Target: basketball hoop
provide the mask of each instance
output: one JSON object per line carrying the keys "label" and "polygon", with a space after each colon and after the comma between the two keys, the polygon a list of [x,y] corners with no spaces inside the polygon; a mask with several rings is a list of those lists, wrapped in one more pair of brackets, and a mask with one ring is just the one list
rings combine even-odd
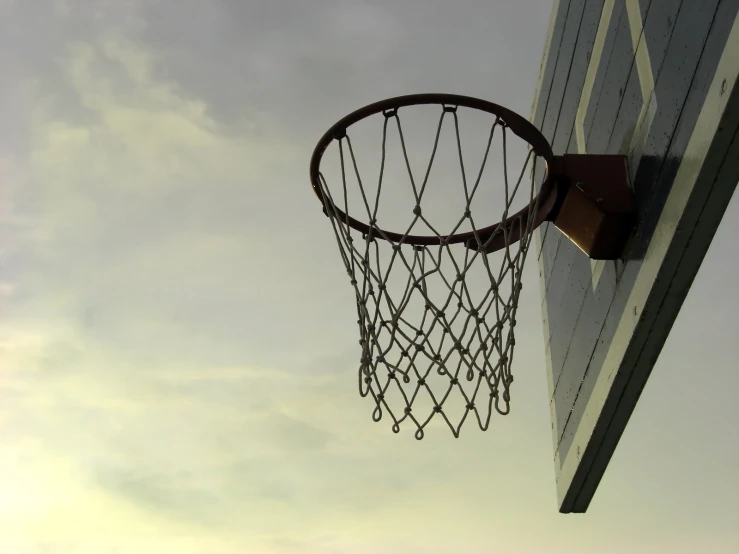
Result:
{"label": "basketball hoop", "polygon": [[[423,439],[426,427],[438,416],[458,438],[462,424],[472,413],[483,431],[488,429],[493,409],[503,415],[509,413],[517,306],[522,288],[522,271],[535,229],[545,221],[552,221],[592,256],[617,255],[629,230],[633,205],[628,187],[592,185],[593,169],[591,156],[555,156],[543,135],[523,117],[501,106],[475,98],[445,94],[420,94],[384,100],[355,111],[332,126],[317,143],[310,165],[311,184],[332,226],[346,270],[356,295],[361,354],[358,376],[360,395],[374,399],[373,419],[378,422],[387,413],[397,434],[403,422],[414,425],[416,439]],[[439,144],[440,133],[445,125],[455,125],[461,182],[450,185],[450,193],[464,194],[464,207],[449,230],[429,218],[424,210],[424,196]],[[384,229],[377,222],[383,184],[388,132],[391,124],[397,129],[408,172],[408,183],[415,203],[401,229]],[[410,167],[401,118],[411,107],[438,106],[438,121],[434,144],[423,180],[417,179]],[[381,154],[379,180],[374,200],[367,196],[351,140],[351,127],[374,116],[381,118]],[[474,182],[467,179],[460,140],[458,110],[470,110],[491,120],[482,165]],[[501,141],[503,170],[499,184],[505,197],[496,218],[491,222],[492,207],[479,215],[471,206],[482,185],[495,184],[483,178],[494,138]],[[624,159],[619,156],[599,156],[602,173],[618,174],[611,178],[628,185]],[[512,138],[523,142],[528,149],[522,167],[509,178],[509,142]],[[336,144],[341,164],[333,175],[324,174],[321,166],[326,150]],[[350,209],[347,175],[354,175],[362,199],[360,215]],[[473,299],[467,280],[473,270],[486,281],[482,293]],[[538,162],[545,167],[543,182],[523,183]],[[499,252],[499,267],[493,268],[487,254]],[[401,272],[402,284],[391,291],[391,281]],[[341,183],[341,194],[332,193],[331,183]],[[516,198],[526,206],[514,212],[512,207]],[[450,405],[459,408],[457,416],[450,416]],[[417,314],[408,306],[418,305]],[[586,218],[587,229],[579,222]],[[475,221],[485,218],[481,227]]]}

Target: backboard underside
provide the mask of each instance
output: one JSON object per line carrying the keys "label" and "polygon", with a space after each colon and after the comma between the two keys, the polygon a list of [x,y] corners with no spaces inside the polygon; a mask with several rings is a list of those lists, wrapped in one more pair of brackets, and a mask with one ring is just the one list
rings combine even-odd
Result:
{"label": "backboard underside", "polygon": [[739,180],[739,89],[736,85],[739,68],[739,0],[555,0],[531,119],[553,146],[554,153],[626,154],[639,212],[637,228],[620,262],[592,262],[551,224],[538,229],[540,279],[558,498],[561,512],[584,512],[588,507]]}

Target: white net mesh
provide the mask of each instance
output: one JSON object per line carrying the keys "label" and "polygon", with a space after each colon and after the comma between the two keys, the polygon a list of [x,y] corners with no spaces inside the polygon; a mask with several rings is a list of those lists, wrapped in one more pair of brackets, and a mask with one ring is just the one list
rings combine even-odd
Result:
{"label": "white net mesh", "polygon": [[[482,431],[488,429],[493,409],[504,415],[510,411],[511,367],[515,343],[514,332],[523,265],[530,245],[538,185],[527,178],[537,158],[525,142],[507,131],[507,125],[500,117],[473,110],[475,125],[485,124],[475,171],[468,173],[463,156],[459,106],[433,106],[440,112],[430,156],[421,171],[413,171],[407,137],[400,116],[412,107],[383,112],[379,173],[370,180],[362,178],[350,131],[334,140],[337,154],[333,173],[320,170],[320,192],[338,242],[344,264],[356,294],[361,351],[359,374],[360,395],[374,399],[373,419],[378,422],[386,414],[392,419],[392,430],[399,433],[402,423],[412,424],[419,440],[433,421],[443,421],[457,437],[465,420],[473,413]],[[447,195],[464,200],[449,219],[450,208],[429,199],[448,219],[430,217],[425,208],[435,170],[442,173]],[[392,216],[406,218],[393,240],[377,222],[381,203],[402,196],[409,200],[405,210],[393,205]],[[493,232],[481,233],[473,215],[479,213],[490,225],[490,188],[498,194],[501,224]],[[456,190],[450,183],[450,166],[436,169],[442,145],[454,149]],[[394,135],[404,172],[390,171],[388,147]],[[359,233],[350,226],[347,216],[367,222],[369,232]],[[525,145],[525,151],[517,156],[508,145],[509,135]],[[485,255],[486,246],[502,239],[503,247],[493,255]],[[470,232],[466,243],[455,243],[449,238],[461,232]],[[491,164],[491,150],[498,141],[498,164]],[[520,167],[509,176],[509,158],[515,158]],[[514,217],[516,198],[525,208]],[[453,139],[446,143],[441,139],[446,129]],[[432,239],[417,245],[419,235]],[[325,177],[334,174],[333,188]]]}

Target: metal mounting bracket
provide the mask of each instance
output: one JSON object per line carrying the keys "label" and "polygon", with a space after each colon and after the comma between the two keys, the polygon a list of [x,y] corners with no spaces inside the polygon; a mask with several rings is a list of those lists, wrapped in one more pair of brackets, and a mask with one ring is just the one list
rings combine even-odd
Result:
{"label": "metal mounting bracket", "polygon": [[555,156],[550,167],[551,177],[556,184],[558,197],[557,204],[549,218],[559,230],[593,260],[615,260],[622,257],[623,251],[636,222],[636,204],[630,184],[627,157],[621,155],[566,154],[561,156]]}

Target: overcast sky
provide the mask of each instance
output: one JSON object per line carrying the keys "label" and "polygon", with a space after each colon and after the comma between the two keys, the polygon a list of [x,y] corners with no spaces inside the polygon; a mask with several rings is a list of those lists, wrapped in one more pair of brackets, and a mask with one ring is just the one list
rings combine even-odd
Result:
{"label": "overcast sky", "polygon": [[356,107],[395,94],[440,91],[482,96],[529,116],[551,7],[548,1],[333,0],[0,0],[0,493],[0,551],[4,554],[388,554],[660,552],[739,552],[739,454],[736,362],[739,297],[735,292],[739,255],[739,203],[735,197],[587,515],[563,516],[557,510],[536,260],[529,260],[519,318],[512,415],[496,418],[487,434],[470,426],[458,441],[440,427],[420,442],[371,421],[371,403],[358,397],[356,306],[328,224],[311,190],[306,169],[314,143],[331,123]]}

